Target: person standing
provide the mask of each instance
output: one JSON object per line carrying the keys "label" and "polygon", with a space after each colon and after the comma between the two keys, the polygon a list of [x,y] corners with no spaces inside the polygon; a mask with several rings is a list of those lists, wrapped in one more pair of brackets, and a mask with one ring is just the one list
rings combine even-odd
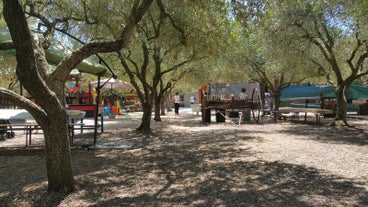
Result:
{"label": "person standing", "polygon": [[190,95],[190,104],[194,104],[195,100],[195,98],[193,94],[191,97]]}
{"label": "person standing", "polygon": [[271,93],[267,92],[265,92],[265,96],[267,103],[268,101],[268,106],[270,111],[273,111],[273,103],[274,97]]}
{"label": "person standing", "polygon": [[248,98],[247,93],[245,88],[242,88],[241,93],[239,95],[239,99],[242,100],[247,100],[247,96]]}
{"label": "person standing", "polygon": [[179,93],[177,92],[174,97],[174,101],[175,113],[177,116],[179,113],[180,98]]}

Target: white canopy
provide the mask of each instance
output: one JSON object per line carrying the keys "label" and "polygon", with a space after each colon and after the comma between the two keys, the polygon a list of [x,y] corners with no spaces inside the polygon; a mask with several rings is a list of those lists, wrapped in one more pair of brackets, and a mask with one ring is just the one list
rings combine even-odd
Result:
{"label": "white canopy", "polygon": [[[110,89],[134,89],[134,87],[129,83],[121,80],[110,78],[112,79],[106,79],[100,80],[100,86],[103,86],[103,88]],[[98,83],[98,81],[89,82],[92,87],[97,87]]]}

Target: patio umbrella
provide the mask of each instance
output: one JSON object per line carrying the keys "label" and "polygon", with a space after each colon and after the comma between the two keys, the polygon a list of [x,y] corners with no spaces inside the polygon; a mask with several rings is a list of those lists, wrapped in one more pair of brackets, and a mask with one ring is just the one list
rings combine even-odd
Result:
{"label": "patio umbrella", "polygon": [[[104,79],[100,81],[100,85],[104,87],[101,88],[112,89],[133,89],[133,86],[129,83],[121,80],[110,78],[112,79]],[[97,87],[98,83],[98,81],[93,81],[95,82],[90,82],[90,85],[93,87]]]}

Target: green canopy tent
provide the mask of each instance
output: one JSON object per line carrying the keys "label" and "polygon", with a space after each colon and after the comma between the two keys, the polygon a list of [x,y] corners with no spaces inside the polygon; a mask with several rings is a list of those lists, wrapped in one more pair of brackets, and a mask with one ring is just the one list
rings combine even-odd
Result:
{"label": "green canopy tent", "polygon": [[[321,107],[320,103],[317,101],[321,101],[321,98],[326,99],[335,99],[336,95],[332,85],[316,85],[312,86],[290,86],[283,89],[282,92],[281,100],[285,102],[286,105],[290,104],[295,107],[313,107],[317,108]],[[363,86],[354,84],[351,86],[347,95],[348,102],[347,111],[355,111],[358,105],[352,102],[352,100],[363,99],[368,99],[368,87]],[[304,101],[303,103],[300,101]],[[315,104],[312,103],[315,102]]]}
{"label": "green canopy tent", "polygon": [[[91,58],[87,58],[77,65],[76,69],[77,69],[82,73],[86,73],[98,76],[97,97],[99,99],[100,91],[100,84],[100,80],[101,76],[109,76],[116,78],[116,76],[104,61],[102,61],[106,66],[102,65],[96,61]],[[72,50],[61,42],[56,40],[53,40],[49,48],[45,52],[46,58],[49,64],[56,65],[60,62],[63,58],[72,53]],[[0,43],[7,42],[12,40],[10,33],[7,27],[0,26]],[[94,146],[96,143],[97,132],[98,122],[98,110],[99,106],[97,101],[96,107],[96,111],[94,119],[95,121],[94,126]],[[5,50],[0,51],[7,54],[15,55],[15,49]],[[39,35],[40,38],[42,38],[41,34],[35,30],[33,34]],[[68,35],[73,38],[76,38],[68,34],[64,33],[64,34]],[[101,61],[101,57],[97,55]]]}
{"label": "green canopy tent", "polygon": [[[336,98],[336,94],[334,93],[333,86],[331,85],[321,85],[319,86],[290,86],[283,89],[282,92],[281,100],[287,100],[308,99],[318,99],[322,96],[321,95],[325,98]],[[348,99],[368,99],[368,87],[366,87],[359,85],[353,84],[350,88],[348,93],[347,96]]]}
{"label": "green canopy tent", "polygon": [[[72,50],[59,41],[55,40],[53,40],[49,48],[45,51],[46,58],[49,63],[55,65],[57,65],[63,58],[72,53]],[[85,73],[101,76],[108,76],[109,74],[108,70],[106,67],[95,61],[94,62],[92,58],[88,58],[84,60],[76,67],[80,72]],[[12,41],[8,28],[4,27],[0,27],[0,42]],[[15,50],[8,50],[4,51],[1,51],[8,54],[16,55],[15,54]],[[35,32],[35,34],[39,34],[40,36],[40,33]]]}

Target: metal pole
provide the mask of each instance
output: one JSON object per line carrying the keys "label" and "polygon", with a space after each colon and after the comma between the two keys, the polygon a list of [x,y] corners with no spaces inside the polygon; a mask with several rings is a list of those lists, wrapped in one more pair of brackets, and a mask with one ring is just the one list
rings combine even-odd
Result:
{"label": "metal pole", "polygon": [[[100,90],[100,81],[101,77],[102,76],[98,75],[98,83],[96,89],[96,108],[94,116],[95,116],[94,119],[94,125],[95,123],[94,130],[94,141],[93,145],[96,145],[97,139],[97,134],[98,122],[99,110],[99,106]],[[100,115],[103,116],[103,114]]]}

